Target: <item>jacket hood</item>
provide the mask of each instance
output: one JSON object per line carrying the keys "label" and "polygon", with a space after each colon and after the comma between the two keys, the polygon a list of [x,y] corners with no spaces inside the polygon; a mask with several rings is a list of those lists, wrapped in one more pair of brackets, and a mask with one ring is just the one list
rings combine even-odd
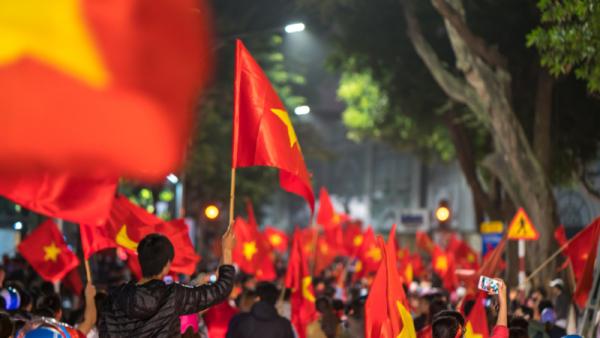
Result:
{"label": "jacket hood", "polygon": [[130,282],[121,287],[117,293],[115,299],[113,306],[118,308],[125,312],[126,316],[131,318],[146,319],[156,314],[161,308],[167,300],[167,286],[163,281],[153,280],[141,285],[137,285],[133,282]]}
{"label": "jacket hood", "polygon": [[277,319],[279,316],[275,307],[263,301],[259,301],[252,307],[250,312],[252,316],[258,320],[263,321],[271,321]]}

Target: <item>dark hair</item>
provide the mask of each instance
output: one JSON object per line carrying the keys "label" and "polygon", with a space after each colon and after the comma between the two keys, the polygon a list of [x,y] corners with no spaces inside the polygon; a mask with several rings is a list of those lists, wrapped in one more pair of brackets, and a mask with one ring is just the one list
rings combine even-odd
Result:
{"label": "dark hair", "polygon": [[263,301],[271,305],[275,306],[279,295],[279,292],[277,288],[273,283],[267,282],[259,282],[256,287],[256,293],[261,301]]}
{"label": "dark hair", "polygon": [[553,305],[551,301],[547,300],[543,300],[539,302],[538,309],[539,313],[542,313],[544,309],[548,308],[553,309]]}
{"label": "dark hair", "polygon": [[325,297],[320,297],[316,299],[315,306],[318,312],[324,314],[322,313],[330,312],[332,308],[329,298]]}
{"label": "dark hair", "polygon": [[456,318],[448,316],[440,316],[435,319],[432,324],[432,336],[436,338],[455,338],[457,333],[460,328],[460,324]]}
{"label": "dark hair", "polygon": [[9,316],[3,313],[0,313],[0,338],[6,338],[11,337],[14,335],[15,327],[14,323],[11,320]]}
{"label": "dark hair", "polygon": [[529,338],[528,332],[527,330],[520,327],[511,327],[509,330],[509,338]]}
{"label": "dark hair", "polygon": [[537,287],[532,291],[531,291],[530,295],[536,292],[539,292],[542,296],[542,298],[546,298],[547,297],[547,293],[545,289],[546,288],[541,287]]}
{"label": "dark hair", "polygon": [[521,328],[525,330],[527,330],[529,325],[529,322],[525,319],[521,317],[514,317],[510,320],[509,327],[512,328]]}
{"label": "dark hair", "polygon": [[534,313],[533,309],[527,306],[523,305],[521,305],[520,308],[524,315],[525,316],[529,316],[529,319],[532,319],[534,315]]}
{"label": "dark hair", "polygon": [[429,317],[432,321],[434,317],[439,313],[448,309],[448,307],[447,303],[439,299],[437,299],[432,301],[429,305]]}
{"label": "dark hair", "polygon": [[460,312],[452,310],[444,310],[440,312],[439,312],[435,315],[433,320],[435,321],[438,317],[452,317],[456,319],[461,326],[461,327],[465,327],[466,323],[464,318],[462,314]]}
{"label": "dark hair", "polygon": [[61,300],[59,296],[55,294],[43,295],[37,300],[36,305],[36,313],[42,310],[47,317],[47,313],[52,313],[51,317],[59,312],[62,308],[61,304]]}
{"label": "dark hair", "polygon": [[159,275],[166,265],[174,259],[174,247],[168,238],[164,235],[153,233],[155,234],[150,234],[144,237],[140,242],[137,249],[138,257],[143,277],[148,278]]}

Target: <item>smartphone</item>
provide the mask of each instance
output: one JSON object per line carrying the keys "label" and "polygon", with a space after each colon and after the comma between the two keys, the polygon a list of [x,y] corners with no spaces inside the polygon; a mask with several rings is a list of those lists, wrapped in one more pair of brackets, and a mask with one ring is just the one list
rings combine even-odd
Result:
{"label": "smartphone", "polygon": [[494,294],[498,294],[500,286],[498,281],[486,276],[480,276],[479,282],[478,284],[478,288],[483,291]]}

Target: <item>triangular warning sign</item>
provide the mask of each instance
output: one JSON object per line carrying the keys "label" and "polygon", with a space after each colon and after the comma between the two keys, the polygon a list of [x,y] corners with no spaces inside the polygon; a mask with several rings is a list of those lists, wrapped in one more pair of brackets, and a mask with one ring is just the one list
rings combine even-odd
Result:
{"label": "triangular warning sign", "polygon": [[536,240],[539,238],[539,234],[523,208],[520,208],[514,217],[508,228],[507,238],[514,240]]}

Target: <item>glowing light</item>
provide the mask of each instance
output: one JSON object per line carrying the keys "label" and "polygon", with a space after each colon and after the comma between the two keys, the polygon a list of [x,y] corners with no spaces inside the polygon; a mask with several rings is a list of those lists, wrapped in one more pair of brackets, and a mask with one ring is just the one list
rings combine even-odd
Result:
{"label": "glowing light", "polygon": [[177,176],[172,173],[167,176],[167,180],[173,184],[175,184],[179,182],[179,180]]}
{"label": "glowing light", "polygon": [[304,31],[305,29],[306,28],[304,23],[298,22],[300,23],[294,23],[286,25],[285,28],[284,27],[286,33],[290,34]]}
{"label": "glowing light", "polygon": [[442,206],[438,208],[435,213],[435,216],[438,221],[443,222],[447,221],[450,217],[450,212],[449,208],[445,207],[446,206]]}
{"label": "glowing light", "polygon": [[220,212],[218,207],[214,205],[210,205],[206,207],[204,212],[206,217],[210,220],[214,220],[215,219],[219,216]]}
{"label": "glowing light", "polygon": [[306,105],[302,105],[304,106],[299,106],[294,109],[294,113],[297,115],[306,115],[310,113],[310,107]]}
{"label": "glowing light", "polygon": [[22,222],[18,221],[16,222],[15,222],[13,226],[14,230],[22,230],[23,226]]}

